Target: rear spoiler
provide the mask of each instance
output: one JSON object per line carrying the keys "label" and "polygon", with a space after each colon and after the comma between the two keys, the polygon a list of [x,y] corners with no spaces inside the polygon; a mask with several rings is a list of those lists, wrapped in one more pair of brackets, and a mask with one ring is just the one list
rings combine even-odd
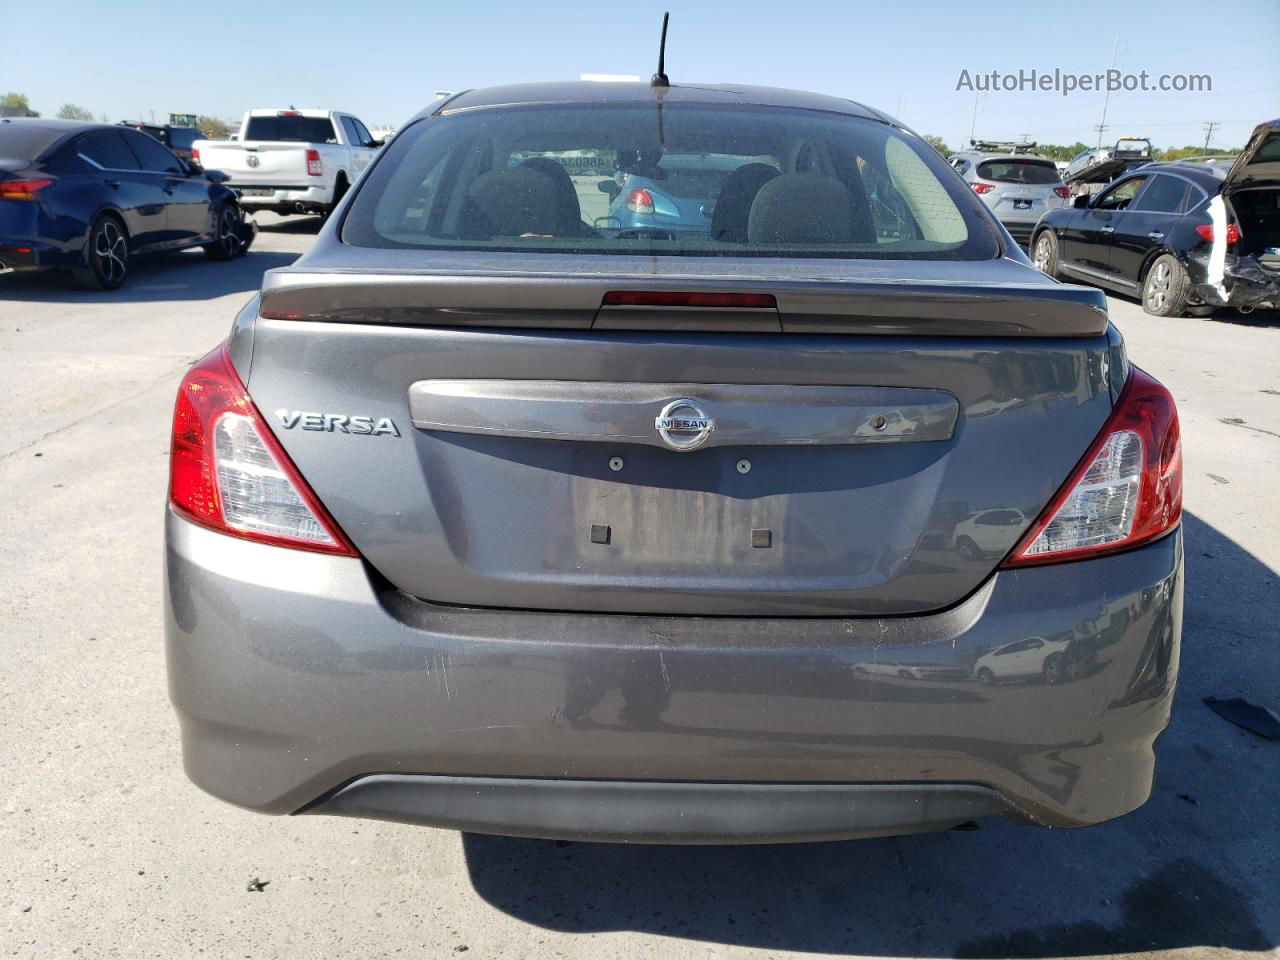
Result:
{"label": "rear spoiler", "polygon": [[[294,268],[267,272],[261,296],[260,315],[266,319],[446,327],[643,330],[758,333],[1061,337],[1102,335],[1108,326],[1105,296],[1097,289],[1045,282],[1001,283],[862,279],[846,281],[639,277],[635,276],[373,272],[337,269],[313,270]],[[664,307],[605,305],[605,294],[620,292],[751,294],[773,299],[774,307]]]}

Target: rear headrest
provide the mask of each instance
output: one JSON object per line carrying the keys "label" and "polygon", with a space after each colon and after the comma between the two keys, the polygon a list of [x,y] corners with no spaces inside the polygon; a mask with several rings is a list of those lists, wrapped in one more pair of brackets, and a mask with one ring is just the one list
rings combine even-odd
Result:
{"label": "rear headrest", "polygon": [[468,195],[493,226],[495,233],[501,236],[520,236],[524,234],[557,234],[561,221],[560,205],[557,201],[557,185],[548,175],[525,166],[483,173],[473,181],[468,191]]}
{"label": "rear headrest", "polygon": [[749,163],[735,169],[726,177],[714,207],[711,226],[711,235],[714,240],[725,242],[746,243],[748,219],[752,203],[762,186],[778,176],[779,172],[775,167],[762,163]]}
{"label": "rear headrest", "polygon": [[791,173],[777,176],[760,189],[751,207],[747,227],[748,241],[753,244],[802,243],[822,244],[852,242],[855,238],[852,198],[849,191],[839,180],[819,173]]}
{"label": "rear headrest", "polygon": [[581,226],[581,208],[575,187],[568,171],[558,162],[550,158],[542,156],[535,156],[523,160],[520,166],[545,175],[554,183],[555,199],[561,220],[557,233],[563,234],[575,230]]}

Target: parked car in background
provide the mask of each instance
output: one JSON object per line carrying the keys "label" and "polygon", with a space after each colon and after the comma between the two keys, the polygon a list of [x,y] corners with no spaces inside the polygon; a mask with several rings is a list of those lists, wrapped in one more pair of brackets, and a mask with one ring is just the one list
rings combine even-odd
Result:
{"label": "parked car in background", "polygon": [[33,118],[0,120],[0,271],[58,268],[69,270],[76,282],[86,288],[115,289],[127,280],[133,256],[201,245],[212,260],[228,260],[246,251],[257,229],[244,219],[236,197],[217,172],[196,170],[146,134],[125,126]]}
{"label": "parked car in background", "polygon": [[338,111],[263,108],[246,112],[237,139],[230,141],[199,140],[194,145],[197,160],[203,164],[226,172],[246,211],[272,210],[278,213],[330,213],[382,145],[356,116]]}
{"label": "parked car in background", "polygon": [[[592,840],[734,842],[830,839],[940,829],[990,814],[1061,827],[1094,823],[1134,810],[1151,791],[1155,740],[1170,719],[1182,620],[1181,451],[1173,396],[1129,361],[1100,291],[1057,283],[1035,270],[933,147],[880,112],[842,98],[756,87],[579,82],[473,89],[428,107],[396,134],[295,265],[270,271],[221,344],[183,378],[175,407],[165,551],[167,656],[187,775],[213,795],[257,811],[373,817],[490,833]],[[557,157],[607,157],[622,149],[650,156],[733,158],[712,215],[734,228],[719,235],[637,227],[622,232],[587,227]],[[894,663],[914,678],[966,675],[983,655],[1027,636],[1099,635],[1120,609],[1126,611],[1089,683],[1047,687],[1035,697],[998,684],[977,694],[860,675],[857,663]],[[964,518],[996,509],[1022,520],[992,525],[979,556],[956,545]],[[872,193],[900,218],[879,225]]]}
{"label": "parked car in background", "polygon": [[1280,120],[1258,126],[1244,151],[1226,172],[1219,163],[1151,163],[1123,176],[1094,197],[1079,197],[1072,208],[1050,211],[1036,228],[1031,247],[1034,263],[1048,274],[1141,297],[1145,311],[1160,316],[1209,313],[1214,307],[1231,306],[1248,313],[1257,307],[1280,306]]}
{"label": "parked car in background", "polygon": [[1069,193],[1053,161],[1030,153],[1035,145],[1029,144],[1020,149],[1014,145],[1007,145],[1002,149],[980,142],[975,149],[958,153],[950,157],[949,161],[1018,243],[1027,244],[1035,225],[1046,211],[1063,207],[1068,203]]}
{"label": "parked car in background", "polygon": [[203,136],[197,128],[185,126],[132,123],[126,121],[121,124],[143,132],[159,141],[174,153],[188,162],[193,159],[192,145]]}
{"label": "parked car in background", "polygon": [[1153,161],[1153,153],[1150,139],[1143,137],[1125,137],[1119,139],[1115,145],[1085,150],[1076,155],[1068,164],[1064,179],[1073,188],[1107,183],[1120,175]]}
{"label": "parked car in background", "polygon": [[[665,154],[648,158],[637,151],[621,151],[617,157],[618,171],[613,182],[617,188],[609,188],[610,180],[602,183],[612,197],[608,217],[595,222],[597,227],[625,231],[667,231],[670,235],[685,234],[712,237],[715,228],[714,209],[726,179],[742,165],[739,157],[725,156]],[[777,167],[760,164],[766,178],[778,173]]]}

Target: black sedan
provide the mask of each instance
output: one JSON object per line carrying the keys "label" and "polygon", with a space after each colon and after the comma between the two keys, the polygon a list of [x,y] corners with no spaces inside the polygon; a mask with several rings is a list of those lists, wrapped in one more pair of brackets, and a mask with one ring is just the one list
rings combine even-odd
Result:
{"label": "black sedan", "polygon": [[1247,313],[1258,307],[1280,306],[1280,266],[1276,222],[1280,206],[1274,155],[1279,154],[1274,125],[1263,124],[1246,151],[1232,167],[1202,163],[1153,163],[1131,171],[1094,196],[1077,198],[1073,207],[1048,211],[1037,224],[1031,240],[1032,259],[1041,270],[1057,278],[1094,285],[1141,298],[1145,311],[1156,316],[1206,315],[1216,307],[1231,306]]}
{"label": "black sedan", "polygon": [[244,218],[234,193],[223,184],[227,177],[191,165],[142,132],[118,126],[32,118],[0,119],[0,271],[66,268],[80,286],[90,289],[116,289],[127,279],[133,255],[201,246],[212,260],[227,260],[245,252],[257,228]]}

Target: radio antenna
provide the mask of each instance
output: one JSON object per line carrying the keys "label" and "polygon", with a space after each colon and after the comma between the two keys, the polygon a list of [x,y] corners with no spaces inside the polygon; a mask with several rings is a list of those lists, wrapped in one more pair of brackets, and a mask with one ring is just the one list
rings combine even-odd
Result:
{"label": "radio antenna", "polygon": [[670,83],[665,71],[665,48],[669,16],[669,12],[665,12],[663,18],[657,72],[651,77],[651,87],[669,87]]}

